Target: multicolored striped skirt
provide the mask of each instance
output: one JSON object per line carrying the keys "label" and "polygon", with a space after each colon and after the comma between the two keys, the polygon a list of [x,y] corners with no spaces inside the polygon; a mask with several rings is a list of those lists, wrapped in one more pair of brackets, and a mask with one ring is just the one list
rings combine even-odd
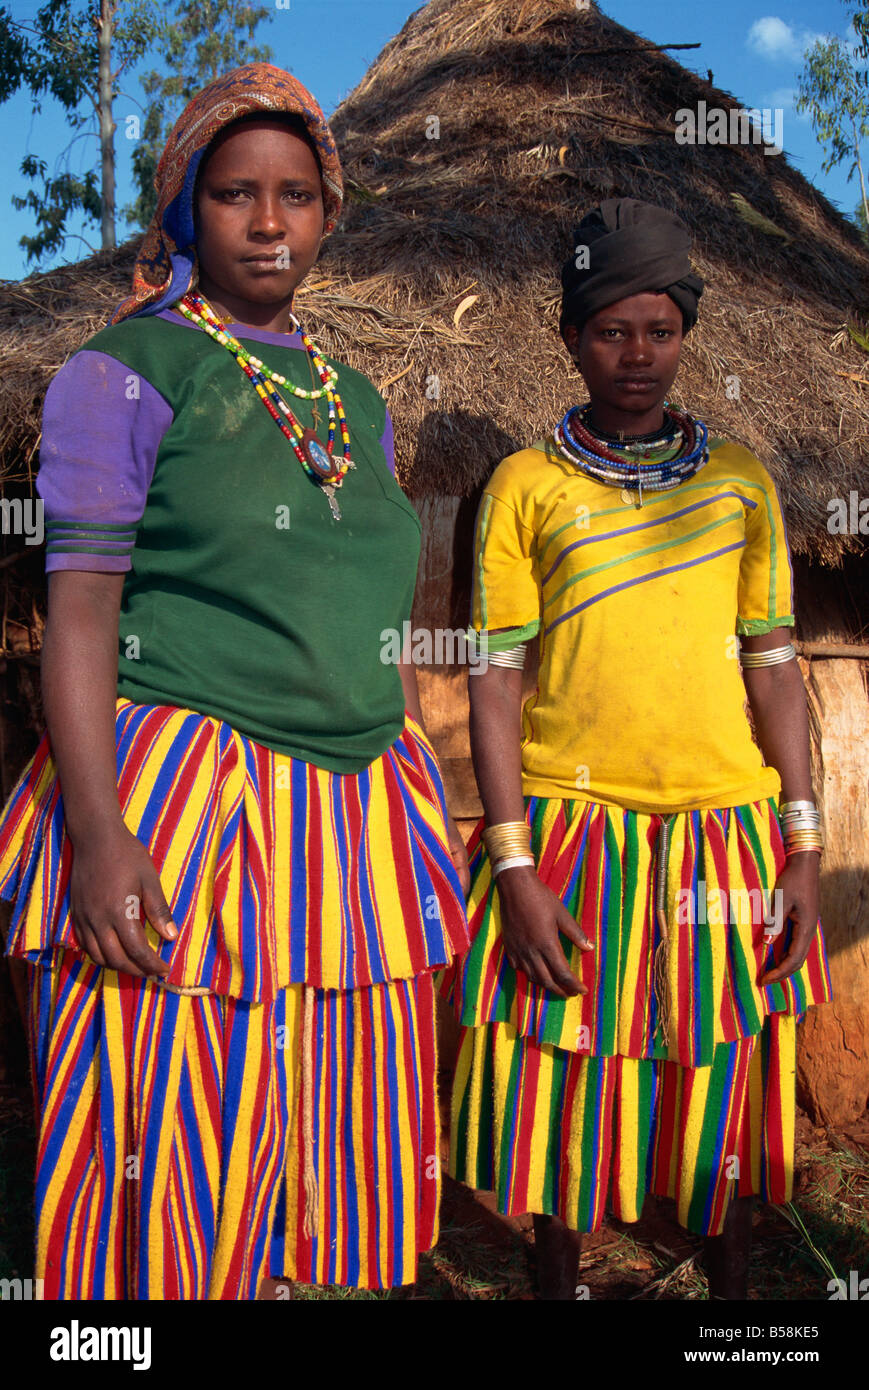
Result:
{"label": "multicolored striped skirt", "polygon": [[776,1203],[790,1199],[795,1105],[795,1024],[806,1008],[831,998],[828,968],[820,928],[802,968],[780,984],[762,987],[757,980],[787,953],[790,927],[775,920],[773,890],[785,858],[774,802],[660,817],[592,803],[529,797],[525,804],[539,876],[563,902],[595,946],[585,953],[560,936],[567,963],[589,992],[564,1001],[530,982],[506,962],[500,931],[499,904],[478,826],[471,840],[470,948],[446,973],[441,987],[463,1026],[453,1095],[450,1172],[470,1186],[494,1190],[503,1213],[555,1213],[575,1230],[598,1230],[608,1202],[617,1218],[636,1221],[647,1193],[676,1198],[680,1223],[701,1234],[719,1234],[732,1197],[756,1193]]}
{"label": "multicolored striped skirt", "polygon": [[469,943],[463,896],[447,845],[443,789],[432,745],[409,715],[401,738],[361,774],[335,774],[264,749],[217,720],[173,707],[143,706],[117,701],[118,797],[126,825],[148,848],[179,929],[177,942],[164,942],[146,925],[148,942],[172,967],[161,984],[97,967],[78,948],[69,913],[70,846],[48,738],[44,738],[0,816],[0,896],[15,899],[7,952],[30,962],[30,1043],[39,1132],[36,1184],[37,1268],[47,1298],[254,1299],[265,1276],[377,1288],[414,1281],[418,1254],[436,1242],[439,1184],[433,971]]}

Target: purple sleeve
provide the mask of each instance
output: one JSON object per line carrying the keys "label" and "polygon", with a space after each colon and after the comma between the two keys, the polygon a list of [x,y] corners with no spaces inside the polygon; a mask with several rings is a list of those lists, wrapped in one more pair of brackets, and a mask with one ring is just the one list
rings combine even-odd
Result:
{"label": "purple sleeve", "polygon": [[395,474],[394,440],[392,420],[387,408],[386,410],[384,431],[380,439],[380,443],[386,455],[387,463],[394,477]]}
{"label": "purple sleeve", "polygon": [[108,354],[86,348],[71,358],[52,380],[45,398],[37,491],[43,503],[47,539],[45,571],[70,570],[122,572],[130,569],[137,528],[143,514],[159,445],[174,416],[169,404],[144,377]]}

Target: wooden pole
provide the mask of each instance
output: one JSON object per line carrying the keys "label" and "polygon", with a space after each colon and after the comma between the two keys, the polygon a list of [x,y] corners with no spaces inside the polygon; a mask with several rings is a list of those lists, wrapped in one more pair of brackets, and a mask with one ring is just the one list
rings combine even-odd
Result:
{"label": "wooden pole", "polygon": [[793,643],[798,654],[805,657],[865,659],[869,659],[869,644],[836,643],[822,642],[798,642]]}

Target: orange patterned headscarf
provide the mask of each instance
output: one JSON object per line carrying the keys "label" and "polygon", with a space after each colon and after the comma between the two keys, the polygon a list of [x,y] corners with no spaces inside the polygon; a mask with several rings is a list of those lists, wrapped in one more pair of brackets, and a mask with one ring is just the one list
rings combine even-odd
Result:
{"label": "orange patterned headscarf", "polygon": [[112,324],[137,314],[152,315],[178,301],[195,282],[197,267],[194,224],[193,194],[198,167],[208,145],[223,128],[240,117],[256,112],[300,115],[314,144],[320,165],[325,218],[324,235],[334,230],[343,202],[343,182],[338,152],[332,133],[316,100],[292,75],[267,63],[251,63],[233,70],[206,86],[188,104],[171,131],[154,176],[158,203],[135,263],[132,294],[114,312]]}

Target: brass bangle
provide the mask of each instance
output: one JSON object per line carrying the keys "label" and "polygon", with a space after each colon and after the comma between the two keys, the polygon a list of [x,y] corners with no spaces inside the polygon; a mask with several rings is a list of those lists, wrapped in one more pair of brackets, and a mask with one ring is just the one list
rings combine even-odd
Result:
{"label": "brass bangle", "polygon": [[490,860],[496,861],[510,855],[531,855],[531,827],[524,821],[518,822],[507,822],[485,828],[481,836]]}

